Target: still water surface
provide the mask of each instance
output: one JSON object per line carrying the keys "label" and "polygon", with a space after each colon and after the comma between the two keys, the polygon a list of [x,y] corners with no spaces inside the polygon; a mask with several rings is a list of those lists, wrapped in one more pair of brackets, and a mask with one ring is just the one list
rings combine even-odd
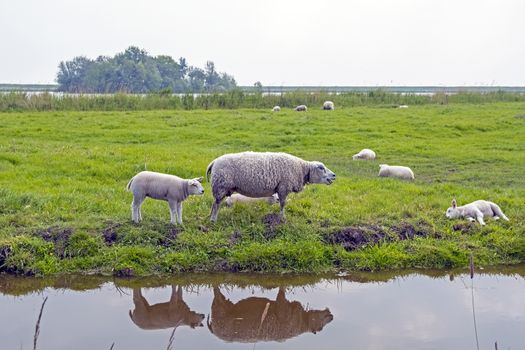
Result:
{"label": "still water surface", "polygon": [[48,298],[43,310],[37,349],[108,349],[114,344],[113,349],[167,349],[172,335],[171,349],[442,349],[476,349],[478,340],[480,349],[493,349],[497,340],[499,349],[525,349],[525,266],[476,273],[473,281],[465,272],[409,272],[336,276],[187,275],[165,279],[109,279],[102,277],[64,276],[50,279],[0,277],[0,349],[32,349],[36,323],[44,298]]}

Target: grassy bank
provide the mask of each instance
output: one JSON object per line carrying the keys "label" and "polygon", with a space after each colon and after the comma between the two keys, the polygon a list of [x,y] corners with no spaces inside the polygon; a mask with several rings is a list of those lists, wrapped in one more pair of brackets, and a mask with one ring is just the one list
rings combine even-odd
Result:
{"label": "grassy bank", "polygon": [[312,109],[321,108],[323,101],[332,100],[338,108],[362,106],[396,107],[400,105],[421,105],[432,104],[443,105],[461,103],[481,104],[499,102],[525,102],[525,94],[516,92],[461,92],[452,94],[440,93],[426,95],[393,93],[380,90],[365,92],[347,92],[335,94],[324,92],[311,93],[298,91],[279,94],[246,93],[240,90],[232,90],[224,93],[175,95],[168,93],[155,93],[143,95],[124,94],[90,95],[60,95],[45,93],[38,94],[14,93],[0,94],[0,112],[13,111],[17,112],[24,111],[124,111],[161,110],[233,109],[248,108],[257,109],[261,108],[270,109],[276,105],[286,108],[292,108],[303,103]]}
{"label": "grassy bank", "polygon": [[[300,114],[288,110],[275,114],[262,110],[172,110],[97,112],[38,112],[0,113],[0,271],[20,274],[50,274],[60,272],[97,272],[121,275],[161,274],[182,271],[289,271],[316,272],[336,270],[373,270],[407,268],[436,268],[465,266],[472,252],[478,265],[525,262],[525,175],[525,102],[412,106],[407,109],[360,107],[339,109],[333,112],[314,110]],[[339,175],[333,186],[311,185],[302,193],[290,196],[286,224],[275,223],[273,219],[279,208],[262,205],[221,209],[218,224],[210,225],[208,216],[212,200],[207,182],[205,197],[191,198],[184,203],[184,228],[170,226],[167,203],[147,199],[143,206],[143,222],[137,226],[130,222],[131,195],[125,191],[126,184],[135,173],[145,169],[192,177],[203,175],[209,162],[220,154],[245,150],[289,152],[310,160],[320,160]],[[454,196],[460,204],[481,198],[498,202],[511,222],[488,222],[486,227],[445,219],[444,212]],[[417,177],[413,183],[376,177],[379,163],[409,165]],[[356,162],[351,160],[351,155],[366,147],[374,149],[379,156],[376,162]]]}

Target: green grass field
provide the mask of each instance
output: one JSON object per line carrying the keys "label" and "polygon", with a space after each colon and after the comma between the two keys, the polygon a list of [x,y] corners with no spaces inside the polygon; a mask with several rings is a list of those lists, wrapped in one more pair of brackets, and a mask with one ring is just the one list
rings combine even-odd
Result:
{"label": "green grass field", "polygon": [[[507,264],[525,261],[525,102],[412,106],[407,109],[356,107],[327,112],[316,110],[300,113],[289,110],[274,114],[266,110],[171,110],[120,112],[24,112],[0,113],[0,271],[18,274],[49,274],[61,272],[94,272],[127,275],[161,274],[182,271],[226,271],[318,272],[340,270],[374,270],[408,268],[447,268],[467,265],[471,253],[477,265]],[[142,208],[143,223],[132,225],[130,207],[132,195],[124,190],[130,178],[142,169],[164,172],[188,178],[202,176],[209,162],[219,155],[246,150],[288,152],[306,159],[322,161],[339,176],[333,186],[309,185],[303,192],[289,196],[286,224],[273,224],[269,219],[279,208],[265,205],[222,207],[217,224],[211,224],[208,217],[212,201],[209,184],[204,184],[207,193],[202,197],[190,197],[184,204],[184,228],[169,225],[168,203],[147,199]],[[447,220],[444,214],[454,196],[461,205],[477,199],[486,199],[498,203],[511,222],[487,220],[486,228],[460,220]],[[412,182],[377,177],[379,163],[411,166],[417,179]],[[373,148],[379,157],[376,161],[352,161],[351,156],[363,148]]]}

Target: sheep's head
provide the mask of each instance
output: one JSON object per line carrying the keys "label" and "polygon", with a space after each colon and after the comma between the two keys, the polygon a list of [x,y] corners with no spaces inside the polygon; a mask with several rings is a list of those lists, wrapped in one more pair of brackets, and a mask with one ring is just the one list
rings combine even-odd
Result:
{"label": "sheep's head", "polygon": [[196,178],[189,180],[188,179],[188,184],[189,194],[192,195],[201,195],[204,193],[204,189],[201,183],[203,179],[203,177],[198,177],[200,178]]}
{"label": "sheep's head", "polygon": [[323,184],[330,185],[336,178],[336,174],[329,169],[321,162],[314,161],[310,163],[309,179],[308,182],[311,183]]}
{"label": "sheep's head", "polygon": [[451,204],[452,206],[447,209],[446,213],[446,217],[450,219],[452,219],[460,217],[460,213],[458,209],[457,208],[457,203],[455,199],[453,199]]}

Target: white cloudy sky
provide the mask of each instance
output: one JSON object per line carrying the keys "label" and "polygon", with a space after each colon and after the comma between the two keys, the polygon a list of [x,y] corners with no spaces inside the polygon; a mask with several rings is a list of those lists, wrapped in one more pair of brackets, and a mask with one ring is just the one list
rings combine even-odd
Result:
{"label": "white cloudy sky", "polygon": [[94,58],[99,55],[113,55],[131,45],[139,46],[152,54],[166,54],[177,58],[183,55],[192,65],[203,66],[206,60],[213,60],[219,70],[233,74],[241,85],[251,85],[259,79],[264,85],[525,85],[525,0],[258,0],[200,0],[184,1],[162,0],[0,0],[0,83],[53,83],[59,61],[82,55]]}

